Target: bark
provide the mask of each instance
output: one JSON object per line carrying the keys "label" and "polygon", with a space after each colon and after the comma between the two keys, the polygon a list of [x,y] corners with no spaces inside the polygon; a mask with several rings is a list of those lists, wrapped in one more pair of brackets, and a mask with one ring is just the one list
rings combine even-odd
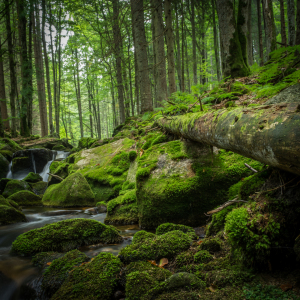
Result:
{"label": "bark", "polygon": [[172,25],[172,15],[171,0],[165,0],[164,5],[165,19],[166,27],[165,32],[167,48],[168,71],[168,75],[169,89],[170,94],[176,92],[175,68],[174,49],[174,37]]}
{"label": "bark", "polygon": [[248,10],[248,14],[247,29],[248,27],[247,36],[247,47],[248,61],[248,65],[251,66],[252,66],[254,62],[253,61],[253,47],[252,30],[252,0],[249,0]]}
{"label": "bark", "polygon": [[192,50],[193,60],[192,58],[193,66],[193,82],[195,86],[197,83],[197,65],[196,46],[196,35],[195,16],[195,0],[191,0],[191,17],[192,35]]}
{"label": "bark", "polygon": [[134,45],[136,49],[136,53],[137,59],[138,69],[140,76],[140,85],[141,107],[141,113],[148,111],[153,111],[153,108],[151,92],[151,84],[149,76],[149,72],[147,50],[147,45],[145,33],[144,19],[143,4],[143,0],[135,1],[137,0],[130,0],[131,5],[132,21],[134,28],[134,33],[135,37],[134,41]]}
{"label": "bark", "polygon": [[180,47],[179,30],[179,20],[178,15],[177,4],[175,1],[175,5],[176,21],[176,41],[177,59],[177,72],[178,76],[179,86],[180,91],[182,91],[182,82],[181,73],[182,75],[181,68],[181,54]]}
{"label": "bark", "polygon": [[184,55],[184,42],[185,38],[184,33],[184,22],[185,24],[184,15],[183,0],[181,0],[181,12],[182,16],[181,21],[181,53],[182,57],[181,60],[182,64],[181,68],[182,74],[181,73],[182,87],[182,92],[185,92],[185,76]]}
{"label": "bark", "polygon": [[216,63],[217,77],[218,81],[220,81],[222,76],[221,77],[220,66],[219,51],[218,36],[216,23],[215,12],[215,0],[212,0],[212,12],[213,24],[214,42],[214,50]]}
{"label": "bark", "polygon": [[256,0],[257,4],[257,8],[258,22],[258,28],[259,46],[259,52],[260,62],[260,66],[263,66],[264,62],[263,51],[263,47],[262,32],[262,28],[261,21],[262,23],[261,16],[261,9],[260,0]]}
{"label": "bark", "polygon": [[224,77],[232,76],[232,78],[239,77],[243,77],[248,75],[249,71],[247,67],[244,62],[242,53],[235,22],[234,9],[233,0],[217,0],[216,2],[217,10],[219,18],[220,38],[220,45],[222,54],[222,68]]}
{"label": "bark", "polygon": [[2,119],[2,115],[1,104],[0,106],[0,138],[4,137],[4,128],[3,125],[4,127]]}
{"label": "bark", "polygon": [[30,71],[29,78],[29,83],[28,83],[30,91],[29,98],[28,106],[27,115],[28,126],[31,134],[32,134],[33,122],[33,70],[32,57],[33,31],[33,24],[34,12],[33,3],[34,2],[30,1],[30,7],[29,22],[28,31],[29,29],[28,48],[28,62]]}
{"label": "bark", "polygon": [[289,104],[266,105],[253,108],[239,108],[230,111],[224,110],[220,110],[204,114],[190,114],[190,119],[187,115],[175,117],[171,119],[161,118],[157,122],[163,129],[175,135],[183,137],[187,139],[232,151],[269,165],[275,167],[300,175],[300,135],[299,126],[300,120],[299,103],[287,103]]}
{"label": "bark", "polygon": [[296,23],[297,24],[296,39],[295,44],[298,45],[300,45],[300,0],[297,0],[297,8]]}
{"label": "bark", "polygon": [[284,0],[279,0],[280,4],[280,12],[281,28],[281,42],[286,48],[287,44],[286,32],[285,21],[285,17],[284,4]]}
{"label": "bark", "polygon": [[288,26],[288,43],[290,46],[294,46],[295,44],[295,38],[296,34],[295,29],[295,4],[294,0],[287,0],[287,8]]}
{"label": "bark", "polygon": [[36,6],[35,16],[36,18],[36,24],[34,19],[33,21],[34,41],[35,64],[36,72],[37,86],[39,106],[40,115],[41,137],[48,135],[48,129],[47,112],[46,95],[45,91],[44,70],[42,51],[41,38],[40,28],[39,15],[40,14]]}
{"label": "bark", "polygon": [[267,57],[269,57],[270,52],[276,50],[276,30],[274,17],[273,10],[272,0],[262,0],[263,2],[263,6],[265,23],[266,43],[266,47]]}
{"label": "bark", "polygon": [[204,5],[202,2],[202,7],[201,11],[202,15],[200,26],[201,26],[201,49],[202,47],[201,56],[201,78],[200,82],[202,82],[203,86],[206,82],[206,53],[205,49],[206,44],[205,37],[205,18]]}
{"label": "bark", "polygon": [[156,68],[155,68],[157,75],[156,74],[157,82],[157,96],[156,101],[157,101],[156,105],[161,108],[163,101],[167,99],[167,89],[166,66],[165,58],[164,41],[164,28],[162,16],[162,0],[152,0],[154,23],[155,31],[154,44],[156,56]]}
{"label": "bark", "polygon": [[12,121],[11,122],[11,129],[12,137],[16,137],[16,111],[15,107],[16,89],[17,85],[15,69],[15,64],[13,55],[13,51],[12,34],[10,20],[10,15],[9,0],[4,0],[6,11],[5,10],[6,23],[7,38],[8,50],[9,61],[10,77],[10,104]]}
{"label": "bark", "polygon": [[0,109],[1,111],[0,118],[2,118],[2,121],[0,125],[2,124],[2,130],[10,130],[10,127],[8,117],[6,100],[5,85],[4,73],[3,64],[3,59],[1,45],[1,38],[0,41]]}

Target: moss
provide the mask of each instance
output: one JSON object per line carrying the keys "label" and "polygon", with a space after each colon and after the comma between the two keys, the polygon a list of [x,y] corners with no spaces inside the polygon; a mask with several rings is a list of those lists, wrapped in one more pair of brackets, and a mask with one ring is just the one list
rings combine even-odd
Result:
{"label": "moss", "polygon": [[202,250],[198,252],[194,255],[194,262],[197,263],[207,263],[213,260],[213,256],[206,250]]}
{"label": "moss", "polygon": [[188,226],[184,225],[169,223],[165,223],[160,225],[159,225],[156,230],[156,234],[159,235],[161,235],[171,231],[178,230],[183,232],[187,234],[192,238],[190,239],[196,240],[197,238],[197,236],[193,228]]}
{"label": "moss", "polygon": [[31,191],[31,187],[30,187],[29,183],[28,183],[24,181],[18,180],[12,179],[14,180],[11,180],[7,183],[4,191],[3,194],[4,197],[8,197],[20,191],[25,191],[23,190]]}
{"label": "moss", "polygon": [[134,243],[125,247],[121,250],[119,255],[123,258],[125,262],[128,262],[142,260],[157,260],[163,258],[173,258],[179,253],[189,248],[191,241],[190,237],[186,234],[180,231],[172,231],[159,236],[152,238],[148,238],[139,243]]}
{"label": "moss", "polygon": [[58,184],[54,184],[47,188],[42,200],[44,205],[51,206],[61,206],[66,207],[95,205],[95,197],[88,183],[84,177],[79,173],[74,173]]}
{"label": "moss", "polygon": [[31,172],[22,180],[27,182],[30,183],[35,183],[43,180],[41,176],[38,174]]}
{"label": "moss", "polygon": [[38,182],[33,184],[31,184],[31,187],[33,191],[36,195],[43,195],[45,192],[48,186],[48,183],[43,181]]}
{"label": "moss", "polygon": [[11,168],[13,173],[26,170],[29,169],[31,169],[31,159],[28,157],[14,157],[12,161],[12,166]]}
{"label": "moss", "polygon": [[20,146],[14,141],[8,138],[4,138],[0,139],[0,150],[8,150],[14,153],[15,152],[23,149],[22,148],[21,146]]}
{"label": "moss", "polygon": [[33,256],[31,261],[34,267],[35,266],[43,269],[47,267],[48,267],[50,262],[63,256],[64,254],[56,252],[41,252],[39,253],[38,253]]}
{"label": "moss", "polygon": [[185,299],[192,300],[199,300],[199,291],[194,291],[196,292],[190,291],[180,290],[178,291],[170,292],[166,292],[162,294],[157,296],[155,299],[158,300],[187,300]]}
{"label": "moss", "polygon": [[13,156],[13,152],[8,150],[0,150],[0,154],[4,156],[9,162],[12,160]]}
{"label": "moss", "polygon": [[61,144],[59,144],[55,145],[52,149],[53,150],[62,151],[66,150],[66,147]]}
{"label": "moss", "polygon": [[154,145],[162,143],[167,142],[168,139],[166,135],[164,134],[163,134],[159,136],[152,141],[151,146],[155,146]]}
{"label": "moss", "polygon": [[129,159],[131,162],[135,160],[137,156],[137,152],[135,151],[130,151],[128,155],[129,155]]}
{"label": "moss", "polygon": [[24,206],[35,206],[42,205],[41,197],[29,191],[25,190],[26,191],[20,191],[8,197],[9,200],[13,200],[15,202],[19,205]]}
{"label": "moss", "polygon": [[122,241],[122,238],[118,232],[114,227],[103,224],[95,220],[87,219],[78,219],[71,219],[60,221],[56,223],[46,225],[40,228],[31,230],[18,236],[12,245],[12,251],[19,254],[30,255],[40,252],[55,251],[68,251],[84,245],[88,245],[96,243],[117,243]]}
{"label": "moss", "polygon": [[180,269],[181,271],[181,267],[188,265],[190,265],[194,263],[194,256],[192,252],[190,251],[186,251],[181,253],[176,256],[175,261],[176,269]]}
{"label": "moss", "polygon": [[11,224],[19,222],[25,222],[27,221],[25,216],[23,213],[12,206],[4,205],[0,204],[0,225],[4,225]]}
{"label": "moss", "polygon": [[53,161],[50,166],[50,173],[52,173],[53,174],[55,170],[61,163],[61,161]]}
{"label": "moss", "polygon": [[133,244],[137,244],[141,243],[147,239],[153,239],[155,238],[155,234],[153,233],[142,230],[134,234],[132,242]]}
{"label": "moss", "polygon": [[205,239],[200,245],[200,249],[202,250],[206,250],[211,253],[214,253],[220,251],[222,246],[221,241],[216,238],[208,238],[210,239]]}
{"label": "moss", "polygon": [[42,288],[45,294],[50,297],[59,289],[62,284],[68,277],[70,271],[77,267],[81,264],[86,262],[91,259],[85,254],[77,250],[72,250],[61,257],[56,259],[52,261],[50,265],[43,274],[42,279]]}
{"label": "moss", "polygon": [[95,180],[91,180],[87,179],[88,182],[91,188],[91,189],[95,196],[95,202],[106,202],[113,198],[116,194],[116,191],[109,185],[102,184]]}
{"label": "moss", "polygon": [[3,178],[5,178],[8,172],[9,168],[9,163],[7,159],[0,153],[0,179]]}
{"label": "moss", "polygon": [[119,274],[122,264],[120,260],[109,253],[101,253],[92,260],[92,261],[75,268],[70,272],[68,277],[61,287],[54,295],[51,299],[53,300],[64,299],[96,299],[107,300],[111,299],[114,290],[117,285],[117,275]]}

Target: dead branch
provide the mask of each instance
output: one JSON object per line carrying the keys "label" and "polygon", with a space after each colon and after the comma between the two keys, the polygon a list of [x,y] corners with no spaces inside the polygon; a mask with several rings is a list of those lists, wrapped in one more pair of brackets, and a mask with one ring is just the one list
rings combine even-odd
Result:
{"label": "dead branch", "polygon": [[50,173],[46,173],[49,174],[51,176],[52,176],[57,179],[61,181],[62,181],[65,180],[57,175],[55,175]]}
{"label": "dead branch", "polygon": [[257,173],[259,172],[246,163],[244,165],[248,168],[255,173]]}
{"label": "dead branch", "polygon": [[235,198],[235,199],[228,201],[218,208],[214,210],[207,212],[206,215],[211,215],[220,211],[226,207],[231,205],[235,203],[244,202],[242,203],[246,203],[249,201],[241,200],[235,200],[238,198]]}

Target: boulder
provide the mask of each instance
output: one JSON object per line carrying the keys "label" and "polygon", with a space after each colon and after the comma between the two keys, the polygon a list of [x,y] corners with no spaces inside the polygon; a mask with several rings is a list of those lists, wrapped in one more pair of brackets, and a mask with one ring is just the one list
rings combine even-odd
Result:
{"label": "boulder", "polygon": [[14,157],[12,161],[12,169],[11,167],[12,173],[19,173],[20,171],[23,172],[33,171],[33,168],[31,158],[27,156],[22,156],[24,157]]}
{"label": "boulder", "polygon": [[275,96],[268,100],[263,104],[267,105],[281,103],[287,103],[300,102],[300,96],[299,98],[300,92],[300,83],[293,85],[285,89]]}
{"label": "boulder", "polygon": [[12,180],[13,179],[7,178],[3,178],[1,179],[0,180],[0,194],[1,194],[3,193],[8,182]]}
{"label": "boulder", "polygon": [[27,182],[30,183],[34,183],[42,181],[43,179],[40,175],[36,173],[31,172],[22,180]]}
{"label": "boulder", "polygon": [[0,179],[3,178],[5,178],[9,170],[9,162],[1,153],[0,156]]}
{"label": "boulder", "polygon": [[40,228],[31,230],[18,236],[12,245],[12,251],[18,254],[31,255],[40,252],[54,251],[65,252],[85,245],[89,245],[97,243],[117,243],[122,242],[123,239],[120,235],[117,229],[111,226],[105,225],[98,221],[90,219],[76,218],[61,221],[51,224],[46,225]]}
{"label": "boulder", "polygon": [[41,197],[27,190],[23,190],[25,191],[20,191],[8,197],[8,199],[12,200],[18,204],[18,205],[25,206],[35,206],[42,205]]}
{"label": "boulder", "polygon": [[13,180],[8,181],[6,185],[5,189],[3,193],[3,196],[7,198],[8,197],[20,191],[25,191],[23,190],[31,191],[31,187],[30,187],[29,183],[26,182],[21,180],[11,179]]}
{"label": "boulder", "polygon": [[61,144],[59,144],[55,145],[52,149],[53,150],[62,151],[66,150],[66,147],[65,146]]}
{"label": "boulder", "polygon": [[0,154],[2,154],[10,163],[13,157],[13,152],[8,150],[0,150]]}
{"label": "boulder", "polygon": [[97,207],[98,213],[103,213],[107,212],[107,206],[104,204],[99,204],[99,206],[97,202]]}
{"label": "boulder", "polygon": [[[69,169],[70,164],[63,161],[56,161],[51,164],[50,169],[51,174],[56,175],[64,179],[69,175]],[[61,181],[53,176],[50,175],[48,181],[48,186],[51,186],[49,185],[60,183]],[[54,165],[53,167],[51,166]]]}
{"label": "boulder", "polygon": [[45,192],[48,186],[48,183],[43,181],[38,182],[33,184],[31,184],[31,187],[33,191],[36,195],[43,195]]}
{"label": "boulder", "polygon": [[18,209],[18,207],[13,201],[5,199],[4,197],[0,195],[0,225],[4,225],[11,224],[19,222],[26,222],[26,218],[24,214]]}
{"label": "boulder", "polygon": [[77,172],[69,176],[59,184],[54,184],[47,188],[42,200],[44,205],[49,206],[74,207],[72,206],[93,206],[95,203],[95,197],[88,183],[81,173]]}
{"label": "boulder", "polygon": [[13,152],[13,153],[19,150],[22,150],[22,146],[21,148],[17,143],[12,140],[8,138],[1,138],[0,141],[0,150],[7,150]]}

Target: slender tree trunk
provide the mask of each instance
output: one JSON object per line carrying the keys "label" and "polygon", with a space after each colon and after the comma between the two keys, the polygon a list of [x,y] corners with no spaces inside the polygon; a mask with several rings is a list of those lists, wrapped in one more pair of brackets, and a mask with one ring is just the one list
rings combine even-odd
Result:
{"label": "slender tree trunk", "polygon": [[46,98],[45,88],[44,73],[44,69],[42,52],[41,37],[40,28],[39,15],[39,11],[36,5],[36,27],[33,21],[34,41],[35,63],[36,70],[37,86],[39,103],[40,117],[41,133],[42,137],[48,135],[47,109]]}
{"label": "slender tree trunk", "polygon": [[220,37],[222,57],[222,66],[224,78],[230,76],[233,78],[238,77],[243,77],[248,75],[249,71],[247,67],[244,62],[240,45],[236,28],[234,10],[233,0],[217,0],[216,2],[219,19],[220,33]]}
{"label": "slender tree trunk", "polygon": [[296,24],[297,24],[296,39],[295,44],[298,45],[300,45],[300,0],[297,0],[297,9]]}
{"label": "slender tree trunk", "polygon": [[284,0],[279,0],[280,4],[280,12],[281,28],[281,42],[286,48],[287,44],[286,32],[285,21],[285,17],[284,4]]}
{"label": "slender tree trunk", "polygon": [[203,86],[206,82],[206,50],[205,43],[206,45],[205,36],[205,16],[204,5],[202,2],[202,7],[201,12],[202,12],[201,28],[201,42],[202,46],[201,57],[201,68],[202,74],[201,79]]}
{"label": "slender tree trunk", "polygon": [[148,111],[152,111],[153,109],[152,99],[151,92],[151,84],[149,76],[149,72],[147,52],[147,45],[145,33],[144,21],[143,4],[143,0],[135,1],[137,0],[130,0],[131,5],[132,21],[134,28],[134,32],[135,36],[134,41],[134,45],[136,49],[136,53],[138,66],[138,70],[140,74],[141,81],[140,82],[141,106],[141,113]]}
{"label": "slender tree trunk", "polygon": [[17,85],[15,69],[15,65],[13,53],[12,33],[11,29],[10,18],[10,7],[9,9],[10,1],[8,0],[4,0],[5,6],[6,28],[7,33],[8,53],[9,60],[10,78],[10,104],[12,121],[11,122],[11,131],[12,137],[16,137],[16,115],[15,102]]}
{"label": "slender tree trunk", "polygon": [[175,3],[176,24],[176,41],[177,59],[177,72],[179,84],[179,88],[181,92],[182,90],[182,81],[181,60],[181,53],[180,46],[179,29],[179,24],[178,11],[178,7],[176,2]]}
{"label": "slender tree trunk", "polygon": [[0,105],[1,113],[0,117],[2,118],[2,130],[10,130],[10,127],[8,117],[6,100],[5,85],[4,73],[3,64],[3,60],[1,44],[1,37],[0,39]]}
{"label": "slender tree trunk", "polygon": [[254,62],[253,61],[253,47],[252,30],[252,0],[248,0],[249,2],[248,8],[248,12],[247,29],[248,27],[247,36],[247,47],[248,65],[251,66],[252,66]]}
{"label": "slender tree trunk", "polygon": [[262,30],[261,9],[260,0],[256,0],[257,4],[257,8],[258,22],[258,29],[259,47],[259,52],[260,62],[260,66],[262,66],[264,65],[263,48]]}
{"label": "slender tree trunk", "polygon": [[181,24],[181,51],[182,57],[181,61],[182,63],[181,69],[182,73],[181,75],[182,85],[182,92],[185,92],[185,74],[184,57],[184,38],[185,40],[184,33],[184,24],[185,22],[184,17],[184,13],[183,0],[181,0],[181,11],[182,15]]}
{"label": "slender tree trunk", "polygon": [[171,0],[165,0],[164,3],[165,20],[166,26],[166,32],[165,34],[166,38],[167,50],[168,70],[168,74],[169,90],[170,94],[176,92],[175,68],[174,51],[174,37],[172,25],[172,15]]}
{"label": "slender tree trunk", "polygon": [[[155,35],[154,16],[154,12],[152,11],[151,29],[152,33],[152,41],[153,41],[149,47],[148,46],[149,52],[149,58],[150,78],[152,74],[153,79],[152,81],[153,83],[151,87],[153,87],[152,93],[154,106],[157,107],[157,81],[158,83],[157,76],[158,76],[157,67],[156,47],[154,46],[155,40]],[[152,50],[152,55],[150,54],[150,50]]]}
{"label": "slender tree trunk", "polygon": [[219,54],[219,49],[218,36],[216,23],[215,14],[215,0],[212,0],[212,12],[213,24],[214,42],[214,46],[215,60],[216,62],[217,78],[219,82],[221,79],[220,65]]}
{"label": "slender tree trunk", "polygon": [[45,36],[45,28],[46,12],[46,8],[45,1],[47,0],[42,0],[42,37],[44,56],[46,73],[47,87],[48,100],[49,108],[49,120],[50,134],[53,134],[54,132],[53,122],[52,115],[52,103],[51,86],[50,79],[49,64],[47,50],[47,46]]}
{"label": "slender tree trunk", "polygon": [[[57,107],[57,114],[56,119],[57,117],[56,124],[56,129],[58,136],[60,135],[59,131],[60,127],[60,103],[61,83],[61,30],[62,32],[61,24],[61,20],[62,10],[61,6],[59,6],[58,23],[58,67],[58,72],[56,72],[56,76],[58,77],[58,80],[56,80],[57,84],[57,99],[56,103]],[[59,1],[58,4],[60,5]]]}
{"label": "slender tree trunk", "polygon": [[195,0],[191,0],[191,18],[192,36],[192,46],[193,60],[192,58],[193,66],[193,82],[196,86],[197,82],[197,66],[196,47],[196,35],[195,16]]}
{"label": "slender tree trunk", "polygon": [[295,4],[294,0],[287,0],[287,8],[288,26],[288,43],[290,46],[294,46],[295,44],[295,38],[296,34],[295,27]]}
{"label": "slender tree trunk", "polygon": [[272,0],[263,0],[263,6],[265,23],[266,43],[267,57],[269,57],[270,52],[276,50],[276,30],[274,17],[273,10]]}
{"label": "slender tree trunk", "polygon": [[28,105],[27,116],[28,126],[31,134],[32,134],[33,124],[33,70],[32,55],[33,49],[32,51],[33,37],[33,24],[34,12],[33,3],[34,2],[30,1],[29,23],[28,30],[29,32],[28,37],[29,35],[28,44],[28,62],[30,71],[29,78],[29,101]]}

